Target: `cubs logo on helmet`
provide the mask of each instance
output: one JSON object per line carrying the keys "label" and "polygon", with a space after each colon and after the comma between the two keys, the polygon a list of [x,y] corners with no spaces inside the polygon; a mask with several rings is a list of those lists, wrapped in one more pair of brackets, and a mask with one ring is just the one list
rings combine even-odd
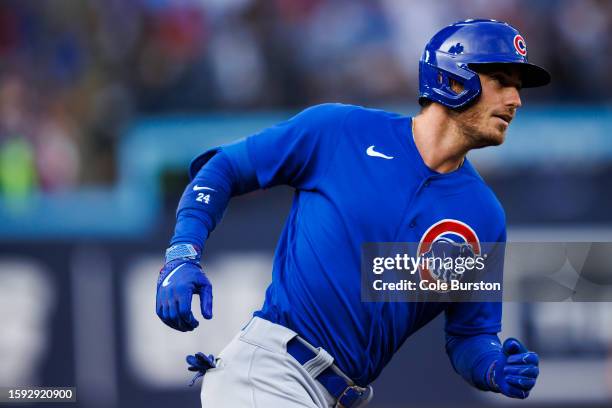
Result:
{"label": "cubs logo on helmet", "polygon": [[[449,258],[453,259],[473,257],[481,255],[481,244],[474,230],[466,224],[460,221],[452,219],[444,219],[431,226],[423,235],[419,243],[417,250],[417,256],[426,259],[432,259],[441,260]],[[443,281],[448,283],[452,280],[460,280],[463,276],[440,262],[433,262],[433,266],[426,262],[420,265],[419,270],[420,279],[430,282],[439,281]]]}
{"label": "cubs logo on helmet", "polygon": [[516,50],[521,56],[526,56],[527,54],[527,50],[526,43],[523,37],[519,34],[517,34],[514,38],[513,43]]}

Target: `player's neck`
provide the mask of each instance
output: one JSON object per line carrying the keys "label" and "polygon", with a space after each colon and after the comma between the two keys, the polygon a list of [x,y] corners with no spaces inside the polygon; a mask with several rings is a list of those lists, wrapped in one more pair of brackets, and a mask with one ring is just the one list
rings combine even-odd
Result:
{"label": "player's neck", "polygon": [[465,137],[461,133],[455,122],[447,115],[443,107],[434,103],[414,118],[412,130],[415,143],[418,150],[423,160],[428,167],[433,170],[440,173],[446,173],[454,171],[460,167],[469,149],[465,141]]}

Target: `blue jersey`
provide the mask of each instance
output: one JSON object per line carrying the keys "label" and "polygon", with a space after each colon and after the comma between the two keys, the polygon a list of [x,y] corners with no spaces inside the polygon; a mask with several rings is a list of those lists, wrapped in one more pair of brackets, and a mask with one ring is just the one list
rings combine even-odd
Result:
{"label": "blue jersey", "polygon": [[361,244],[367,242],[419,242],[434,226],[440,233],[470,230],[480,242],[505,242],[505,218],[502,206],[467,159],[457,171],[441,174],[428,168],[421,157],[413,140],[410,117],[351,105],[325,104],[307,109],[290,120],[248,137],[246,143],[250,163],[262,189],[286,183],[296,189],[292,207],[275,252],[272,282],[267,290],[264,305],[255,315],[290,328],[314,345],[323,347],[334,357],[337,365],[358,384],[363,385],[373,382],[406,338],[444,311],[446,315],[446,332],[455,335],[496,334],[501,328],[501,303],[454,303],[362,302],[360,283]]}

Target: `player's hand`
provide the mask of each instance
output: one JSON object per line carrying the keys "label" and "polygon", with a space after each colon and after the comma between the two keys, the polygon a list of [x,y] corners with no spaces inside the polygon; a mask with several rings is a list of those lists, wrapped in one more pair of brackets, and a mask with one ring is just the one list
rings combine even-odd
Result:
{"label": "player's hand", "polygon": [[534,386],[539,373],[539,358],[537,354],[529,351],[517,340],[513,338],[508,338],[503,345],[503,350],[505,358],[495,361],[489,369],[488,380],[493,391],[499,392],[509,397],[513,398],[524,399],[528,397],[530,391]]}
{"label": "player's hand", "polygon": [[160,272],[157,284],[156,309],[157,314],[164,323],[173,328],[180,331],[190,331],[198,327],[199,323],[195,318],[191,310],[192,298],[194,294],[199,294],[201,313],[205,319],[212,319],[212,285],[202,270],[197,260],[186,258],[179,258],[166,263]]}

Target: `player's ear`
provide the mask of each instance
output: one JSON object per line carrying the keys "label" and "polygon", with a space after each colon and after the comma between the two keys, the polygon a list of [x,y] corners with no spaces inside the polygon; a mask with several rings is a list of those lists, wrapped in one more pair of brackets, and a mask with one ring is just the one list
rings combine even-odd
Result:
{"label": "player's ear", "polygon": [[449,78],[450,87],[457,95],[463,92],[464,88],[463,84],[451,78]]}

